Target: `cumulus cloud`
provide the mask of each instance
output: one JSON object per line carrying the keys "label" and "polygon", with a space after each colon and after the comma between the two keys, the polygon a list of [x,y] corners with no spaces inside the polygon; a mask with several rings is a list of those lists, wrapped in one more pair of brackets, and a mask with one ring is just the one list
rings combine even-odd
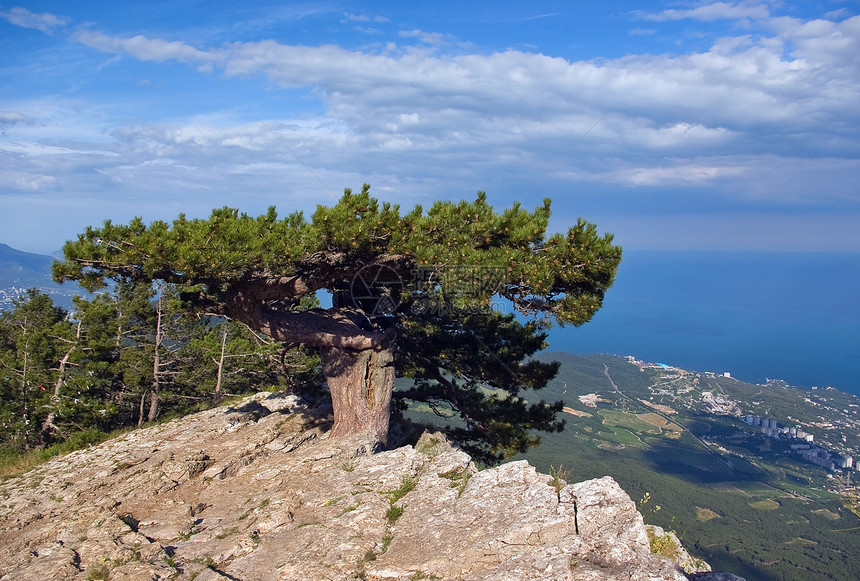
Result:
{"label": "cumulus cloud", "polygon": [[[856,183],[860,153],[860,64],[860,17],[810,20],[771,16],[767,4],[716,2],[685,10],[664,11],[650,20],[757,20],[756,29],[717,39],[706,49],[676,54],[634,54],[612,59],[576,60],[517,50],[488,53],[443,50],[450,38],[416,29],[397,32],[397,43],[354,49],[332,44],[311,46],[268,40],[237,42],[215,46],[150,36],[113,36],[89,27],[75,31],[73,39],[97,51],[155,63],[178,61],[238,81],[250,77],[265,78],[274,94],[280,89],[304,89],[321,107],[305,115],[265,112],[263,122],[239,111],[148,122],[124,119],[111,132],[96,135],[101,119],[89,119],[90,134],[72,126],[82,117],[75,107],[49,114],[17,106],[0,115],[0,124],[11,136],[0,149],[0,164],[15,164],[20,172],[10,186],[17,191],[55,191],[72,183],[81,191],[115,193],[112,204],[147,204],[157,218],[182,210],[171,191],[207,192],[195,202],[203,213],[214,205],[236,205],[236,192],[243,192],[242,207],[306,203],[308,190],[327,197],[344,186],[370,181],[377,192],[399,198],[463,194],[482,188],[522,195],[548,170],[552,170],[536,192],[610,187],[651,192],[678,187],[728,199],[802,206],[813,202],[860,204]],[[370,16],[345,14],[345,21],[364,23],[376,20]],[[53,185],[38,179],[53,174]],[[815,182],[826,174],[827,186]]]}
{"label": "cumulus cloud", "polygon": [[68,21],[63,17],[48,13],[37,14],[23,7],[14,7],[9,10],[0,12],[0,17],[17,26],[25,28],[35,29],[45,33],[50,34],[56,29],[65,25]]}
{"label": "cumulus cloud", "polygon": [[[229,78],[262,75],[283,88],[314,88],[326,105],[325,116],[299,126],[275,119],[270,121],[314,164],[337,166],[358,172],[366,163],[354,151],[386,160],[390,155],[410,154],[396,161],[402,174],[425,175],[435,166],[443,172],[451,157],[466,164],[484,164],[516,154],[526,174],[535,175],[606,113],[610,114],[589,137],[592,147],[604,154],[686,156],[716,153],[729,144],[740,149],[781,147],[795,139],[813,148],[839,138],[841,146],[858,149],[857,135],[832,135],[835,120],[857,112],[858,68],[852,56],[860,17],[839,22],[772,19],[773,36],[720,38],[708,51],[672,56],[635,55],[604,61],[577,61],[514,50],[489,54],[437,55],[391,45],[379,51],[353,50],[334,45],[300,46],[273,41],[240,42],[213,48],[198,48],[186,43],[142,36],[114,37],[88,29],[77,32],[77,40],[97,50],[155,62],[175,60],[197,66],[220,68]],[[260,124],[240,124],[224,129],[193,122],[183,126],[159,125],[129,127],[115,134],[122,144],[162,156],[180,149],[259,152],[282,148]],[[653,166],[620,168],[609,181],[637,185],[681,184],[704,185],[739,175],[742,170],[690,163],[666,164],[649,162]],[[709,15],[766,16],[761,5],[716,3],[690,10],[689,17],[703,18]],[[828,76],[828,67],[840,58],[841,74]],[[424,31],[400,32],[403,38],[424,38]],[[590,175],[608,175],[598,167]],[[566,174],[580,177],[589,171]]]}
{"label": "cumulus cloud", "polygon": [[[324,99],[329,117],[346,124],[353,133],[381,136],[377,142],[405,147],[435,139],[444,131],[476,136],[508,127],[507,141],[513,136],[526,137],[536,129],[552,133],[554,127],[581,131],[588,120],[608,111],[651,133],[651,137],[637,142],[656,148],[708,144],[755,127],[771,126],[782,140],[781,124],[806,125],[802,138],[811,139],[830,126],[821,120],[845,116],[846,109],[854,111],[860,76],[854,55],[860,53],[860,16],[839,22],[779,18],[768,21],[777,34],[757,37],[743,36],[720,39],[707,51],[675,56],[634,55],[606,61],[575,61],[517,50],[490,54],[438,55],[391,46],[378,52],[350,50],[335,45],[313,46],[288,45],[272,40],[236,43],[214,48],[197,48],[187,43],[143,36],[115,37],[85,28],[75,38],[96,50],[157,62],[175,60],[202,67],[220,67],[227,76],[263,75],[284,88],[314,87]],[[720,2],[670,14],[679,17],[768,17],[765,4],[730,4]],[[441,38],[418,30],[400,32],[401,37],[437,43]],[[403,118],[420,114],[425,124],[403,124]],[[840,66],[839,75],[828,73],[834,63]]]}
{"label": "cumulus cloud", "polygon": [[[631,116],[645,116],[657,121],[727,127],[782,123],[814,115],[844,115],[845,106],[855,98],[860,70],[853,57],[860,35],[860,16],[842,22],[774,20],[778,35],[764,38],[740,37],[719,40],[709,51],[677,56],[632,56],[602,62],[574,61],[538,54],[510,51],[485,55],[437,56],[391,47],[381,52],[363,52],[330,45],[316,47],[288,45],[271,40],[233,44],[213,49],[199,49],[186,43],[144,37],[118,38],[87,30],[78,34],[79,41],[104,52],[127,54],[139,59],[160,62],[171,59],[205,67],[218,66],[229,76],[263,75],[284,88],[313,87],[321,91],[332,114],[362,124],[355,129],[365,130],[363,119],[392,123],[393,117],[410,112],[488,112],[495,116],[553,120],[575,111],[622,111]],[[438,42],[421,31],[405,31],[400,35]],[[836,63],[843,69],[839,75],[828,75],[827,68]]]}
{"label": "cumulus cloud", "polygon": [[[860,54],[860,16],[855,16],[839,22],[820,19],[808,21],[785,17],[772,19],[772,26],[781,38],[785,39],[794,57],[805,66],[814,67],[822,73],[830,76],[827,80],[831,82],[838,80],[838,75],[822,69],[835,66],[851,76],[839,85],[840,89],[850,85],[855,87],[852,96],[856,95],[856,84],[858,80],[856,54]],[[830,87],[819,87],[826,90]]]}

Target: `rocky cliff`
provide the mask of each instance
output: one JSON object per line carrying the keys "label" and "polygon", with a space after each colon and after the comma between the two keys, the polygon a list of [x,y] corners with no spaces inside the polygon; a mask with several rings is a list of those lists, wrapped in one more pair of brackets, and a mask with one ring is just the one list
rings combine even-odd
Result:
{"label": "rocky cliff", "polygon": [[[0,580],[5,581],[63,579],[157,580],[345,580],[402,581],[423,579],[468,580],[675,580],[716,578],[662,531],[647,530],[633,502],[610,477],[568,485],[517,461],[479,472],[468,455],[449,445],[442,436],[426,434],[414,445],[376,453],[365,438],[329,439],[325,410],[310,410],[292,396],[260,394],[237,405],[203,412],[159,426],[134,431],[103,444],[58,458],[0,485]],[[651,552],[655,545],[672,560]]]}

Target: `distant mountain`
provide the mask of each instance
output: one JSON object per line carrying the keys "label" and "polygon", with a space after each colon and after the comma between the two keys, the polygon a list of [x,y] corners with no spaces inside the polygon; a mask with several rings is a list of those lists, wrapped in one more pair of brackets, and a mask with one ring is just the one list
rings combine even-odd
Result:
{"label": "distant mountain", "polygon": [[55,303],[68,309],[73,305],[71,300],[74,295],[86,294],[77,284],[71,283],[60,285],[52,281],[51,268],[54,258],[50,256],[26,252],[15,249],[5,244],[0,243],[0,310],[12,308],[13,300],[30,288],[38,288],[43,292],[52,296]]}
{"label": "distant mountain", "polygon": [[14,282],[23,277],[32,276],[40,277],[50,270],[53,259],[49,256],[25,252],[17,250],[5,244],[0,243],[0,274],[3,278],[0,281],[4,282],[8,279]]}

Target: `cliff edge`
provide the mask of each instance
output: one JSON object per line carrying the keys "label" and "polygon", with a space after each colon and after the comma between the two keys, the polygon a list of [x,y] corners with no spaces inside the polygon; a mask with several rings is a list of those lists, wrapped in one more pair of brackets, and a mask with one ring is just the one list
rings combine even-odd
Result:
{"label": "cliff edge", "polygon": [[[57,458],[0,485],[0,581],[61,579],[160,580],[325,580],[410,581],[428,579],[473,581],[734,579],[710,572],[660,530],[648,530],[630,497],[609,477],[566,485],[521,461],[478,472],[470,457],[452,446],[440,435],[425,434],[416,444],[374,454],[369,438],[329,439],[326,413],[306,408],[293,396],[259,394],[236,405],[209,410],[158,426],[137,430],[94,447]],[[671,547],[660,556],[651,551],[655,535]]]}

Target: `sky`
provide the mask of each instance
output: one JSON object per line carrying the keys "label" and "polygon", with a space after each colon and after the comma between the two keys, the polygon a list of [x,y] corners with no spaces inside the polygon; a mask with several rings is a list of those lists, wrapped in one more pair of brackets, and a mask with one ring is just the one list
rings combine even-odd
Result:
{"label": "sky", "polygon": [[88,226],[140,216],[147,220],[208,216],[213,207],[231,206],[256,216],[275,204],[282,214],[335,203],[343,189],[371,184],[373,195],[407,209],[439,200],[472,199],[480,189],[498,209],[519,201],[532,208],[553,199],[552,229],[564,230],[583,215],[628,250],[860,251],[860,1],[639,1],[423,2],[324,0],[312,2],[42,1],[0,4],[0,242],[31,252],[51,253]]}

